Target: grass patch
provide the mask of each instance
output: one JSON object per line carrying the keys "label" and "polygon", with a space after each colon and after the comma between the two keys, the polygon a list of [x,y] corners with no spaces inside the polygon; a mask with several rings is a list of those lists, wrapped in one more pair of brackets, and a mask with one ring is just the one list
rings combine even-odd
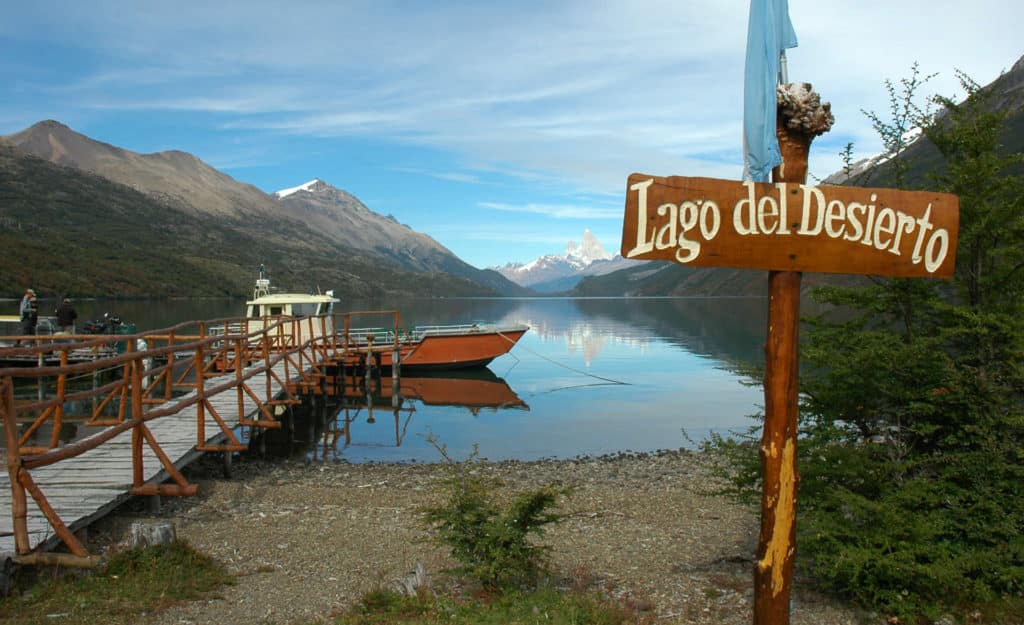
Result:
{"label": "grass patch", "polygon": [[598,595],[545,589],[530,592],[507,592],[482,598],[460,599],[424,595],[409,597],[389,591],[377,591],[367,594],[358,606],[349,612],[335,617],[334,625],[426,625],[440,623],[452,625],[524,625],[538,623],[549,625],[621,625],[625,623],[643,625],[654,622],[654,615],[639,615],[627,607]]}
{"label": "grass patch", "polygon": [[139,615],[160,610],[176,602],[209,597],[214,590],[234,583],[234,578],[210,557],[196,551],[186,543],[180,541],[168,545],[123,551],[115,554],[99,569],[89,574],[79,575],[72,574],[58,575],[34,585],[27,593],[0,599],[0,621],[12,625],[44,623],[81,624],[103,623],[113,625],[135,623]]}

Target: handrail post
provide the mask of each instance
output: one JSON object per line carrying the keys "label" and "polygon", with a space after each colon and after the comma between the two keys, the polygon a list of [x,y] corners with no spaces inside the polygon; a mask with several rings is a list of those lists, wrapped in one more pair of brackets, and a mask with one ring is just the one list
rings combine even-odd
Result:
{"label": "handrail post", "polygon": [[235,374],[237,397],[237,412],[239,420],[244,419],[244,396],[242,368],[242,364],[240,354],[242,347],[241,343],[245,339],[240,337],[236,339]]}
{"label": "handrail post", "polygon": [[199,333],[200,337],[196,347],[194,358],[194,367],[196,374],[196,394],[198,399],[197,406],[197,445],[204,445],[206,440],[205,433],[205,403],[206,405],[203,365],[205,356],[203,347],[206,336],[206,329],[205,322],[200,322],[199,329]]}
{"label": "handrail post", "polygon": [[293,319],[291,320],[292,340],[292,349],[297,351],[299,367],[298,375],[301,375],[305,370],[304,356],[302,348],[302,341],[301,320]]}
{"label": "handrail post", "polygon": [[332,358],[337,358],[338,354],[338,344],[337,321],[337,313],[332,312],[330,316],[330,325],[331,347],[331,354]]}
{"label": "handrail post", "polygon": [[[120,404],[118,408],[118,421],[123,422],[126,418],[126,407],[130,399],[132,373],[133,375],[132,361],[126,361],[122,372],[122,376],[120,398]],[[125,354],[133,352],[133,341],[125,340]],[[115,352],[117,343],[116,336],[113,343],[115,346]]]}
{"label": "handrail post", "polygon": [[60,439],[60,432],[62,425],[67,374],[64,370],[68,363],[68,351],[66,347],[60,350],[60,362],[61,372],[58,376],[57,382],[55,412],[50,447],[55,448],[59,445]]}
{"label": "handrail post", "polygon": [[290,370],[291,364],[290,358],[285,345],[284,334],[285,329],[283,323],[279,322],[275,327],[275,331],[277,335],[277,339],[278,353],[283,354],[284,374],[284,379],[286,384],[289,384],[291,380],[291,374]]}
{"label": "handrail post", "polygon": [[141,364],[141,357],[137,357],[131,361],[131,389],[132,419],[134,423],[132,431],[133,477],[133,487],[141,487],[145,481],[144,474],[142,447],[144,440],[141,428],[145,427],[143,421],[141,383],[142,385]]}
{"label": "handrail post", "polygon": [[169,401],[172,395],[173,377],[175,357],[175,353],[173,349],[175,338],[175,332],[172,328],[169,333],[168,338],[168,348],[169,348],[167,360],[167,370],[165,376],[165,400]]}
{"label": "handrail post", "polygon": [[[261,332],[261,336],[260,340],[262,355],[264,362],[264,366],[266,370],[265,376],[266,390],[266,395],[268,400],[273,399],[271,392],[272,386],[272,372],[269,364],[271,360],[269,342],[266,327]],[[246,336],[248,336],[248,332],[246,332]]]}
{"label": "handrail post", "polygon": [[399,337],[398,335],[400,323],[400,312],[396,310],[393,315],[394,323],[394,335],[391,372],[393,388],[397,388],[400,375],[400,358]]}
{"label": "handrail post", "polygon": [[13,394],[13,379],[9,376],[5,376],[0,382],[0,388],[2,407],[5,436],[7,463],[12,498],[11,513],[17,554],[26,554],[30,552],[30,544],[28,535],[27,514],[27,499],[25,489],[18,478],[18,474],[22,469],[22,461],[18,441],[16,415]]}

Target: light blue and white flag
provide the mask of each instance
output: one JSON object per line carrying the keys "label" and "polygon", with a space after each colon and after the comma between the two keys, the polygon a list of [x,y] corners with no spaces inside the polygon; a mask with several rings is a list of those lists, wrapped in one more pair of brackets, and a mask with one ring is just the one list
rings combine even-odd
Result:
{"label": "light blue and white flag", "polygon": [[779,82],[780,60],[786,49],[797,46],[797,38],[789,17],[788,0],[751,0],[750,5],[744,86],[744,178],[755,181],[767,181],[772,168],[780,164],[781,159],[776,136],[776,87]]}

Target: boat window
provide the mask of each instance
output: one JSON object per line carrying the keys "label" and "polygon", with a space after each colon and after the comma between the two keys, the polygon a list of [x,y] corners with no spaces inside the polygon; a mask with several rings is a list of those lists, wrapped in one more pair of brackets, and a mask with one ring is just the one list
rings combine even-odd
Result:
{"label": "boat window", "polygon": [[257,311],[258,309],[257,305],[253,305],[248,307],[248,315],[246,315],[250,318],[256,318],[259,316]]}
{"label": "boat window", "polygon": [[283,311],[283,306],[269,306],[267,314],[270,316],[274,316],[281,315]]}
{"label": "boat window", "polygon": [[292,303],[292,316],[316,315],[317,303],[313,302],[307,303]]}

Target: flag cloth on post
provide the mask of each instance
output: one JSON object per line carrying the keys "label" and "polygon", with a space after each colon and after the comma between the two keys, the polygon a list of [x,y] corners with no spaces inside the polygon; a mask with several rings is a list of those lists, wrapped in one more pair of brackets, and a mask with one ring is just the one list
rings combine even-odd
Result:
{"label": "flag cloth on post", "polygon": [[744,149],[744,178],[756,181],[766,181],[773,167],[779,165],[781,161],[776,134],[776,87],[779,81],[780,58],[785,49],[797,47],[797,38],[788,13],[788,0],[751,0],[750,4],[744,85],[744,118],[743,127]]}

